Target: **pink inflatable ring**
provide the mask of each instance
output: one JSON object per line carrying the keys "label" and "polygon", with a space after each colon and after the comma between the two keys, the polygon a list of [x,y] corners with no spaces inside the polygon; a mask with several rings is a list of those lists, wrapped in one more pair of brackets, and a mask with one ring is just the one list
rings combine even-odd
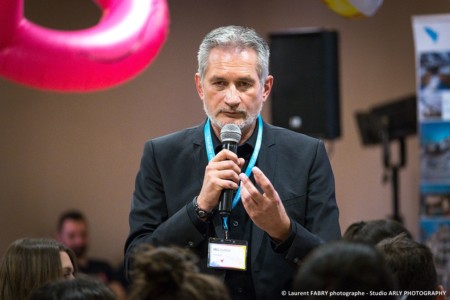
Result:
{"label": "pink inflatable ring", "polygon": [[25,85],[41,89],[65,92],[86,92],[106,89],[122,83],[132,78],[145,68],[154,59],[164,42],[168,33],[169,21],[169,12],[166,0],[95,0],[103,12],[102,18],[96,26],[86,29],[74,31],[54,30],[37,25],[24,18],[23,11],[23,0],[0,0],[0,76]]}

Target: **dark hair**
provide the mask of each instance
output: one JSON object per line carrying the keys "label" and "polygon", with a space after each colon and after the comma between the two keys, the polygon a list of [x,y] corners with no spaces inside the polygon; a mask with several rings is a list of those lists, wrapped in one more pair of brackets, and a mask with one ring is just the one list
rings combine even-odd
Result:
{"label": "dark hair", "polygon": [[58,220],[57,227],[57,231],[60,232],[61,232],[63,226],[65,221],[68,220],[72,220],[80,222],[84,222],[87,223],[87,219],[86,218],[82,212],[78,210],[70,210],[61,214]]}
{"label": "dark hair", "polygon": [[375,245],[382,240],[386,238],[394,237],[401,233],[405,233],[410,239],[412,236],[406,228],[399,222],[394,220],[388,219],[381,219],[379,220],[363,221],[354,223],[349,226],[343,235],[343,239],[348,240],[363,242]]}
{"label": "dark hair", "polygon": [[164,247],[156,248],[149,245],[145,245],[140,247],[134,255],[133,268],[131,273],[132,281],[131,292],[129,298],[131,300],[146,300],[150,299],[159,300],[174,300],[178,299],[193,300],[221,299],[226,300],[230,299],[228,291],[222,282],[211,275],[200,274],[198,270],[197,263],[198,259],[189,249],[174,247]]}
{"label": "dark hair", "polygon": [[[372,298],[370,292],[392,291],[395,288],[392,277],[381,254],[371,245],[340,240],[318,247],[306,257],[303,263],[300,267],[294,279],[293,290],[297,292],[323,291],[345,293],[357,292],[366,293],[363,295],[359,295],[359,299]],[[320,299],[321,297],[309,294],[305,294],[305,299]],[[383,296],[384,299],[396,299],[388,294]],[[328,299],[331,295],[329,294],[322,299]]]}
{"label": "dark hair", "polygon": [[115,294],[104,284],[97,280],[87,275],[80,274],[77,278],[70,280],[60,280],[43,285],[30,296],[29,300],[115,300],[116,298]]}
{"label": "dark hair", "polygon": [[28,295],[43,284],[63,278],[63,270],[60,256],[60,252],[66,252],[71,260],[75,273],[77,272],[77,268],[75,256],[72,251],[56,241],[52,239],[38,238],[24,238],[15,241],[9,246],[0,264],[0,299],[5,300],[16,300],[27,299]]}
{"label": "dark hair", "polygon": [[[388,265],[397,281],[399,290],[406,291],[434,291],[438,288],[436,268],[435,267],[432,254],[429,248],[425,245],[408,238],[405,234],[401,234],[393,238],[386,239],[380,242],[377,247],[384,255]],[[434,299],[436,296],[430,297],[420,296],[420,299]],[[415,299],[414,295],[410,295],[407,299]]]}

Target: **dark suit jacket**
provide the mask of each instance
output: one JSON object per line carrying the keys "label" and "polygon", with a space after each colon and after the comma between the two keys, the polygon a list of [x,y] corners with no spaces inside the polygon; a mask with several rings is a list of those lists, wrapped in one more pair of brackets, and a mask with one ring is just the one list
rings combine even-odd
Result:
{"label": "dark suit jacket", "polygon": [[[254,285],[258,299],[272,299],[281,295],[281,290],[288,290],[298,264],[309,251],[322,243],[340,238],[340,229],[338,221],[338,210],[335,198],[334,178],[324,145],[320,140],[264,123],[264,128],[262,145],[256,165],[263,171],[275,187],[296,230],[296,235],[290,247],[283,253],[276,252],[274,244],[268,235],[256,226],[252,226],[249,257]],[[142,243],[150,243],[156,245],[179,245],[189,247],[200,256],[200,268],[206,273],[224,273],[218,270],[206,268],[208,236],[198,230],[189,215],[193,209],[191,202],[201,189],[205,168],[208,162],[205,147],[202,125],[148,141],[145,146],[133,196],[130,217],[130,233],[125,245],[126,263],[130,266],[130,255],[135,246]],[[217,236],[222,236],[220,217],[216,214],[213,218]]]}

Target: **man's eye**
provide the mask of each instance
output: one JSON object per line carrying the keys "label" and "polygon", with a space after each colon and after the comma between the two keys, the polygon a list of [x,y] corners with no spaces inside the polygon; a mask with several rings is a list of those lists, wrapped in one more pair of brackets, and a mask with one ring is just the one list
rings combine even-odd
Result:
{"label": "man's eye", "polygon": [[253,85],[249,82],[239,82],[238,87],[241,88],[246,89],[251,87]]}

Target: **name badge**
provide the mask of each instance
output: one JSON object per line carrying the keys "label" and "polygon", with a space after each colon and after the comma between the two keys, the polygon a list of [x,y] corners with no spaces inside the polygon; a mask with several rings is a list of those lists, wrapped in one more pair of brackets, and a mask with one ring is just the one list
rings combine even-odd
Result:
{"label": "name badge", "polygon": [[208,259],[207,266],[211,268],[231,269],[235,270],[239,270],[246,271],[247,247],[247,241],[233,240],[229,240],[217,238],[210,238],[208,246]]}

